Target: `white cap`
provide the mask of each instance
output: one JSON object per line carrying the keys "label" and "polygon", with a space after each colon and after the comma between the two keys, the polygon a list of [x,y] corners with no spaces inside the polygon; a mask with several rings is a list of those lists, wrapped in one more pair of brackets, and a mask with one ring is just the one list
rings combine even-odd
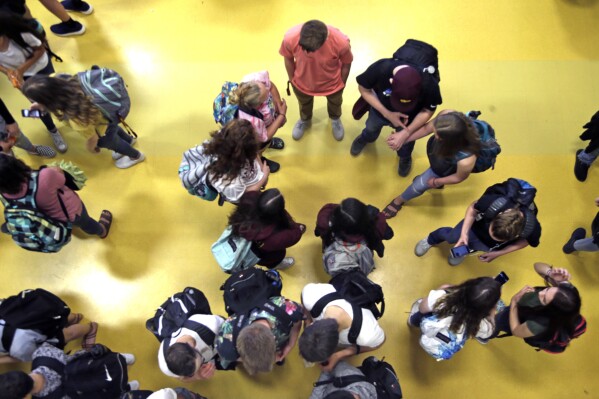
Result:
{"label": "white cap", "polygon": [[170,388],[167,388],[160,390],[150,395],[147,399],[177,399],[177,395],[176,391]]}

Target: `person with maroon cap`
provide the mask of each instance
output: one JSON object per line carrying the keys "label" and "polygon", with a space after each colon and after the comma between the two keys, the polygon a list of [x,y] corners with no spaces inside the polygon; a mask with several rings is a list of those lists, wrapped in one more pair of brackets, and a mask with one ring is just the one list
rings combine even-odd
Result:
{"label": "person with maroon cap", "polygon": [[394,128],[394,132],[387,138],[387,143],[391,149],[396,150],[399,157],[398,175],[405,177],[411,172],[412,162],[411,154],[414,147],[414,141],[408,142],[408,138],[431,119],[438,105],[442,103],[438,80],[426,72],[421,72],[399,60],[389,58],[379,60],[373,64],[363,73],[356,78],[361,96],[370,106],[369,113],[365,127],[360,135],[353,141],[350,153],[354,156],[360,154],[367,144],[376,141],[384,126],[390,126]]}

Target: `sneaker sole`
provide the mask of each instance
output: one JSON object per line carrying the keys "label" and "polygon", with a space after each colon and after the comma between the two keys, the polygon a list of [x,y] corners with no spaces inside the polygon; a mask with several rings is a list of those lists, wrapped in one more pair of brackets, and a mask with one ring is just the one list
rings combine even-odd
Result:
{"label": "sneaker sole", "polygon": [[83,27],[78,31],[66,33],[57,33],[51,30],[53,29],[51,27],[50,29],[54,35],[61,37],[65,37],[82,35],[84,34],[86,30],[85,26],[81,26]]}

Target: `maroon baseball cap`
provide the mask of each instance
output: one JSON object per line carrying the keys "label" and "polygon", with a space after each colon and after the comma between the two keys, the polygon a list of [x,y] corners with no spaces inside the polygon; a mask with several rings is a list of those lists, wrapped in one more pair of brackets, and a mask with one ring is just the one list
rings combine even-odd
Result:
{"label": "maroon baseball cap", "polygon": [[394,74],[392,84],[392,91],[390,99],[391,104],[394,110],[404,113],[408,113],[414,110],[417,105],[418,99],[420,96],[422,84],[422,79],[420,73],[414,68],[409,66],[400,69]]}

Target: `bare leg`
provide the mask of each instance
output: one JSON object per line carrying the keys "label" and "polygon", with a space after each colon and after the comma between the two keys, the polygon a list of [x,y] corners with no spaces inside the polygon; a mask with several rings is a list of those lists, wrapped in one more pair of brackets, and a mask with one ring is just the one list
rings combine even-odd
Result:
{"label": "bare leg", "polygon": [[57,0],[39,0],[45,8],[53,14],[63,22],[68,22],[71,18],[61,3]]}

